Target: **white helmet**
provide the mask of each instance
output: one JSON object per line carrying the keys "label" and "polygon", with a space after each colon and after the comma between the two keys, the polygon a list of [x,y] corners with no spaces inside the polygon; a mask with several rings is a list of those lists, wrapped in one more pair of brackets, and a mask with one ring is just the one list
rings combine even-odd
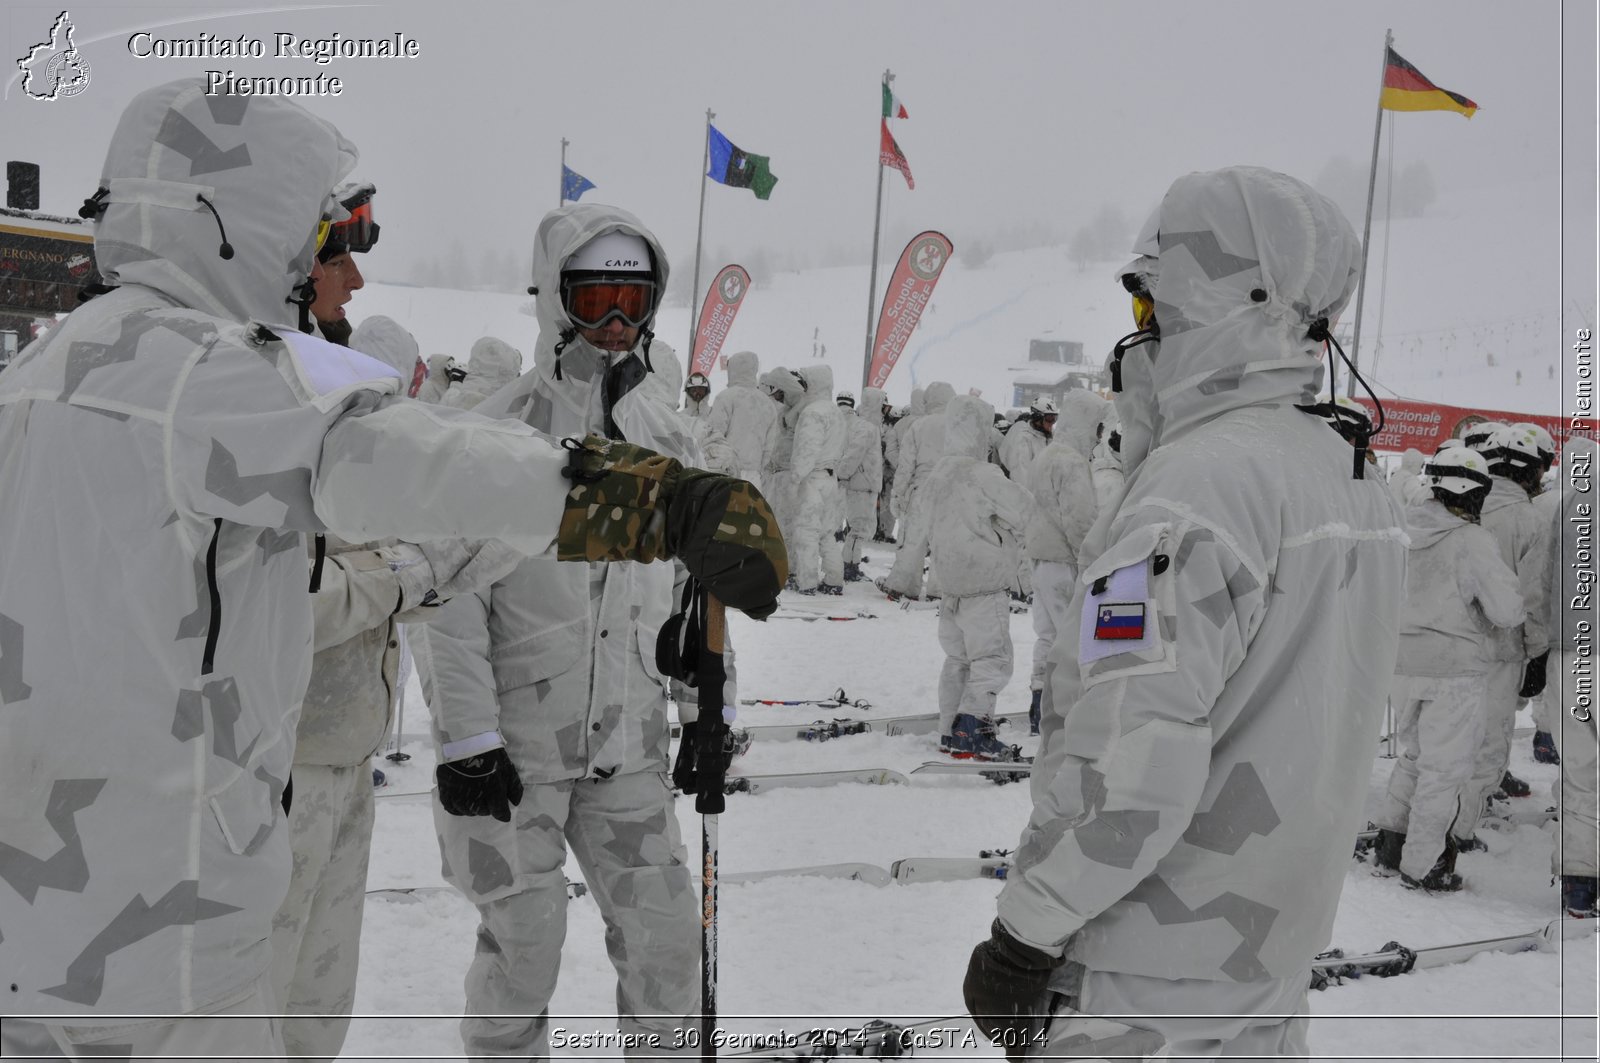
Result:
{"label": "white helmet", "polygon": [[1424,465],[1421,477],[1440,501],[1468,512],[1475,519],[1492,485],[1487,462],[1482,455],[1464,446],[1456,444],[1445,446]]}
{"label": "white helmet", "polygon": [[1555,457],[1555,448],[1554,441],[1549,432],[1539,425],[1527,422],[1519,422],[1512,425],[1513,428],[1531,431],[1543,463],[1544,469],[1547,470],[1553,465]]}
{"label": "white helmet", "polygon": [[854,409],[856,405],[855,395],[851,392],[847,390],[839,393],[836,398],[836,404],[839,406]]}
{"label": "white helmet", "polygon": [[1503,426],[1493,433],[1482,453],[1489,460],[1491,472],[1514,479],[1524,480],[1530,477],[1535,483],[1546,467],[1532,424]]}
{"label": "white helmet", "polygon": [[1029,418],[1039,418],[1059,415],[1058,405],[1051,399],[1047,397],[1041,397],[1032,401],[1028,409]]}
{"label": "white helmet", "polygon": [[1506,427],[1503,423],[1494,421],[1483,421],[1469,427],[1460,438],[1460,443],[1482,454],[1490,448],[1489,440],[1492,435],[1501,428]]}
{"label": "white helmet", "polygon": [[697,372],[693,372],[688,377],[685,387],[685,391],[697,387],[710,388],[710,383],[708,379],[704,374]]}

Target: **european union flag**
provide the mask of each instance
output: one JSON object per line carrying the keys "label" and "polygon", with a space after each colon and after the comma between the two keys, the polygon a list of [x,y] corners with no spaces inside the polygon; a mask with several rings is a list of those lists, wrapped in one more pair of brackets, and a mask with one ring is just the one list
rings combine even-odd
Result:
{"label": "european union flag", "polygon": [[563,165],[562,186],[562,195],[563,201],[577,201],[585,191],[596,187],[596,185],[569,167]]}

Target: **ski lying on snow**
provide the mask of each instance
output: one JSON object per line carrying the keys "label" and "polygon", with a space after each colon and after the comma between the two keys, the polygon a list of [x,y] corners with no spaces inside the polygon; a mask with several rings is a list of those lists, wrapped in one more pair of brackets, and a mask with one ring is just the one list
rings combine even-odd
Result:
{"label": "ski lying on snow", "polygon": [[999,761],[929,761],[911,770],[911,774],[951,774],[977,776],[997,785],[1026,781],[1030,776],[1032,764],[1028,761],[1003,762]]}
{"label": "ski lying on snow", "polygon": [[[420,886],[375,888],[366,890],[366,896],[392,899],[422,895],[445,894],[461,895],[454,887],[447,885],[418,885]],[[581,881],[567,880],[566,886],[568,897],[573,899],[585,896],[589,892],[586,884]]]}
{"label": "ski lying on snow", "polygon": [[814,612],[781,608],[766,619],[773,620],[798,620],[806,622],[825,621],[842,622],[877,618],[877,614],[863,610],[855,611],[838,610],[831,612]]}
{"label": "ski lying on snow", "polygon": [[1514,953],[1533,951],[1553,951],[1557,941],[1592,936],[1600,929],[1600,920],[1566,917],[1552,921],[1539,930],[1474,941],[1412,949],[1392,941],[1374,953],[1348,957],[1338,948],[1321,954],[1313,961],[1311,989],[1322,989],[1341,984],[1346,979],[1364,976],[1391,977],[1417,970],[1433,968],[1464,961],[1481,954],[1493,952]]}
{"label": "ski lying on snow", "polygon": [[757,882],[776,878],[797,877],[820,877],[859,881],[880,887],[889,885],[893,880],[889,872],[880,866],[867,863],[852,862],[832,864],[813,865],[746,872],[718,872],[717,883],[724,885]]}
{"label": "ski lying on snow", "polygon": [[891,865],[890,874],[895,882],[903,884],[968,880],[976,878],[1005,879],[1011,863],[1008,855],[997,855],[975,858],[914,857],[897,860]]}
{"label": "ski lying on snow", "polygon": [[[819,740],[872,731],[891,736],[933,734],[938,730],[938,713],[930,713],[879,718],[871,721],[840,718],[832,720],[821,720],[808,724],[760,724],[734,729],[746,731],[752,739],[768,740]],[[1026,712],[998,716],[995,722],[1026,727]],[[670,729],[671,738],[681,737],[681,725],[673,724]]]}
{"label": "ski lying on snow", "polygon": [[726,782],[725,793],[759,793],[769,789],[796,787],[820,787],[847,783],[908,785],[909,781],[904,774],[884,767],[795,773],[730,776]]}

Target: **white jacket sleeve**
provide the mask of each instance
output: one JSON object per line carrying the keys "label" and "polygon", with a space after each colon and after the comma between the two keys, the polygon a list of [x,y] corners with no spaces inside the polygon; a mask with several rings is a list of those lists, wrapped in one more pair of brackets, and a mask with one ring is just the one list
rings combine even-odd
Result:
{"label": "white jacket sleeve", "polygon": [[1490,623],[1499,628],[1512,628],[1524,622],[1526,616],[1523,595],[1517,576],[1503,561],[1492,539],[1484,533],[1470,537],[1466,548],[1461,552],[1458,585],[1463,601],[1476,603]]}
{"label": "white jacket sleeve", "polygon": [[437,615],[427,626],[411,629],[423,639],[423,652],[416,654],[419,678],[441,742],[441,760],[457,759],[503,745],[499,739],[481,748],[452,755],[452,744],[499,731],[499,710],[495,679],[490,660],[490,637],[488,623],[493,587],[471,594],[456,596],[436,609]]}
{"label": "white jacket sleeve", "polygon": [[315,628],[314,648],[317,652],[344,643],[362,632],[386,623],[400,605],[399,581],[382,556],[372,550],[352,550],[324,557],[319,589],[311,596]]}
{"label": "white jacket sleeve", "polygon": [[[1238,669],[1265,607],[1262,586],[1229,578],[1243,568],[1238,558],[1206,529],[1158,510],[1147,510],[1083,573],[1082,626],[1061,631],[1061,640],[1074,639],[1081,694],[1035,766],[1034,808],[998,906],[1001,921],[1020,941],[1059,954],[1078,928],[1132,891],[1179,840],[1192,820],[1209,774],[1212,752],[1210,713],[1230,676]],[[1092,637],[1099,610],[1116,600],[1144,606],[1142,638],[1100,643]],[[1177,546],[1195,528],[1184,557],[1179,564]]]}

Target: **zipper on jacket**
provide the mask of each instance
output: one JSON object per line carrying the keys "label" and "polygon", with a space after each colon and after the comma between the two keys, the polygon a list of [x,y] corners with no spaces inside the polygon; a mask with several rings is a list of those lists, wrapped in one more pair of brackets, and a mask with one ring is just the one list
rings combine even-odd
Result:
{"label": "zipper on jacket", "polygon": [[217,554],[221,528],[223,523],[222,518],[215,518],[213,536],[209,545],[206,558],[206,572],[207,586],[210,609],[210,615],[202,665],[202,675],[209,675],[213,670],[215,649],[220,636],[221,612],[220,592],[217,580]]}
{"label": "zipper on jacket", "polygon": [[326,535],[317,532],[314,537],[315,550],[314,559],[309,589],[311,593],[317,593],[320,589],[320,585],[326,553]]}

